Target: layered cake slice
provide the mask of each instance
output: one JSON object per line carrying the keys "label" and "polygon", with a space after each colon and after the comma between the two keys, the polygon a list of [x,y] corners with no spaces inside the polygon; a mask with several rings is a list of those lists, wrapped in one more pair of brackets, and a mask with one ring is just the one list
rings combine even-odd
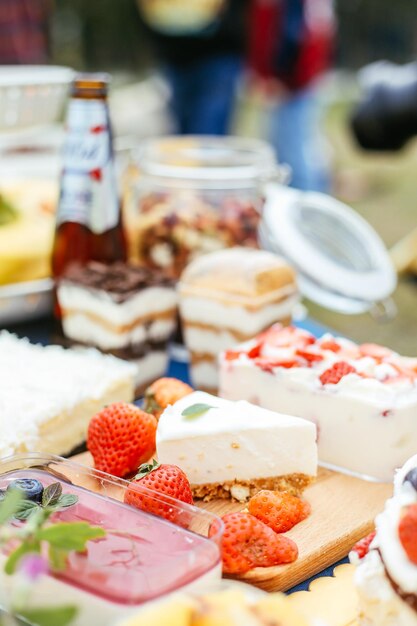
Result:
{"label": "layered cake slice", "polygon": [[351,553],[351,561],[356,564],[355,581],[359,596],[359,626],[417,626],[417,456],[413,456],[396,475],[393,498],[387,501],[384,511],[376,518],[376,534],[368,549],[367,545],[372,537],[358,544]]}
{"label": "layered cake slice", "polygon": [[97,347],[103,351],[133,362],[139,366],[136,384],[138,396],[148,384],[165,373],[168,361],[167,343],[176,326],[177,297],[172,281],[161,273],[119,262],[109,266],[94,261],[83,267],[77,265],[72,266],[58,285],[57,293],[62,315],[62,323],[64,334],[74,342]]}
{"label": "layered cake slice", "polygon": [[227,351],[221,356],[220,371],[220,395],[230,400],[245,399],[273,411],[282,412],[308,419],[317,425],[319,458],[321,463],[380,480],[390,481],[396,468],[400,467],[417,449],[417,359],[400,356],[387,348],[373,344],[358,345],[348,340],[326,335],[317,340],[311,333],[298,328],[275,325],[266,332],[232,350]]}
{"label": "layered cake slice", "polygon": [[310,422],[286,415],[277,414],[245,402],[231,402],[203,392],[193,392],[167,408],[160,418],[157,431],[157,454],[159,462],[177,465],[185,472],[189,480],[195,497],[205,499],[228,498],[243,501],[260,489],[286,490],[298,495],[315,478],[317,466],[316,429]]}
{"label": "layered cake slice", "polygon": [[91,417],[106,405],[118,401],[131,401],[134,397],[134,383],[136,367],[111,356],[106,356],[93,349],[68,350],[58,346],[31,345],[27,339],[20,339],[4,331],[0,335],[0,457],[22,452],[45,452],[62,455],[68,453],[85,441],[87,429]]}
{"label": "layered cake slice", "polygon": [[185,341],[191,355],[191,376],[194,386],[213,392],[217,390],[218,382],[217,357],[222,351],[250,338],[275,322],[290,323],[293,309],[299,298],[294,270],[280,257],[265,251],[238,247],[220,251],[197,258],[186,268],[179,283],[180,311]]}

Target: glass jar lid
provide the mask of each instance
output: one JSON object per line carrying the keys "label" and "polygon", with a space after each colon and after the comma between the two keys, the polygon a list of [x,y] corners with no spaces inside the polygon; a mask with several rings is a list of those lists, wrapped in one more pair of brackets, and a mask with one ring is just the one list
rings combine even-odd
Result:
{"label": "glass jar lid", "polygon": [[133,158],[142,174],[168,186],[194,188],[209,187],[214,189],[252,187],[273,180],[285,181],[286,172],[278,168],[274,152],[271,146],[265,142],[256,139],[235,137],[193,136],[173,136],[147,140],[142,143],[141,147],[133,152]]}
{"label": "glass jar lid", "polygon": [[364,219],[348,206],[325,194],[299,191],[272,184],[266,188],[266,201],[259,233],[261,244],[266,248],[286,257],[299,273],[299,287],[304,296],[321,305],[341,313],[359,313],[370,311],[379,317],[391,317],[395,312],[395,304],[389,299],[396,286],[396,274],[385,246],[376,232]]}

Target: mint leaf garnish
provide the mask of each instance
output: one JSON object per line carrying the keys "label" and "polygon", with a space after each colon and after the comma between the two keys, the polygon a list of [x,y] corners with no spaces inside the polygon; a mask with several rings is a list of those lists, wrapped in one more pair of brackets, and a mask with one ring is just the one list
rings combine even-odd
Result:
{"label": "mint leaf garnish", "polygon": [[68,551],[57,548],[50,544],[48,551],[49,562],[50,566],[54,572],[64,571],[67,565],[67,561]]}
{"label": "mint leaf garnish", "polygon": [[183,416],[189,420],[194,419],[202,415],[212,408],[218,408],[216,407],[202,403],[198,403],[191,405],[184,409],[181,414]]}
{"label": "mint leaf garnish", "polygon": [[102,528],[92,526],[86,522],[75,522],[73,523],[59,523],[39,530],[36,534],[37,539],[46,541],[51,545],[56,548],[69,551],[73,550],[78,552],[85,551],[86,543],[90,540],[104,537],[106,533]]}
{"label": "mint leaf garnish", "polygon": [[70,507],[78,502],[78,497],[72,494],[65,494],[61,496],[60,496],[55,506],[59,509]]}
{"label": "mint leaf garnish", "polygon": [[11,490],[6,493],[4,498],[0,504],[0,526],[4,524],[11,519],[18,510],[20,505],[23,500],[23,495],[20,491],[16,490]]}
{"label": "mint leaf garnish", "polygon": [[28,500],[24,500],[18,505],[18,509],[14,515],[14,518],[22,521],[27,520],[32,513],[36,510],[39,509],[39,505],[35,502]]}
{"label": "mint leaf garnish", "polygon": [[49,506],[50,507],[55,506],[62,494],[62,486],[60,482],[57,482],[50,485],[44,490],[42,500],[42,506],[45,507]]}
{"label": "mint leaf garnish", "polygon": [[44,608],[36,608],[23,610],[19,611],[19,615],[30,623],[36,626],[66,626],[74,620],[78,613],[78,607],[70,605],[65,606]]}

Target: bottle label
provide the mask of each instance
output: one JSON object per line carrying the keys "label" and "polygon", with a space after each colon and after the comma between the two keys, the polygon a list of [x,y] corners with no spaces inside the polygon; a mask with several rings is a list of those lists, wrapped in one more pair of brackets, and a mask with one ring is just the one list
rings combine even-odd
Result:
{"label": "bottle label", "polygon": [[69,106],[67,121],[67,135],[64,148],[60,195],[57,221],[58,225],[64,222],[75,222],[85,225],[94,233],[100,234],[116,226],[119,220],[119,202],[112,150],[108,114],[105,102],[92,100],[72,99]]}

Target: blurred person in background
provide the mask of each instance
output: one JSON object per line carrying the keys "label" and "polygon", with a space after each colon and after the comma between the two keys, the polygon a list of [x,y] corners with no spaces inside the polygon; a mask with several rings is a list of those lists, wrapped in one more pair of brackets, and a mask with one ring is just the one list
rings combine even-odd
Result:
{"label": "blurred person in background", "polygon": [[42,64],[47,62],[49,55],[48,21],[52,8],[52,0],[0,0],[0,64]]}
{"label": "blurred person in background", "polygon": [[[171,90],[171,111],[177,132],[181,134],[200,134],[223,135],[228,133],[234,108],[237,88],[243,65],[247,34],[247,26],[246,22],[249,0],[210,0],[204,3],[187,0],[170,0],[169,9],[166,2],[155,0],[137,0],[142,17],[149,33],[163,71]],[[166,15],[155,10],[159,4],[166,11]]]}
{"label": "blurred person in background", "polygon": [[272,101],[269,121],[268,138],[275,148],[280,161],[289,165],[292,171],[291,186],[302,190],[328,192],[330,187],[329,161],[325,141],[320,127],[321,115],[317,86],[317,82],[330,67],[336,28],[332,0],[253,0],[252,8],[249,53],[249,70],[255,88],[261,89]]}

